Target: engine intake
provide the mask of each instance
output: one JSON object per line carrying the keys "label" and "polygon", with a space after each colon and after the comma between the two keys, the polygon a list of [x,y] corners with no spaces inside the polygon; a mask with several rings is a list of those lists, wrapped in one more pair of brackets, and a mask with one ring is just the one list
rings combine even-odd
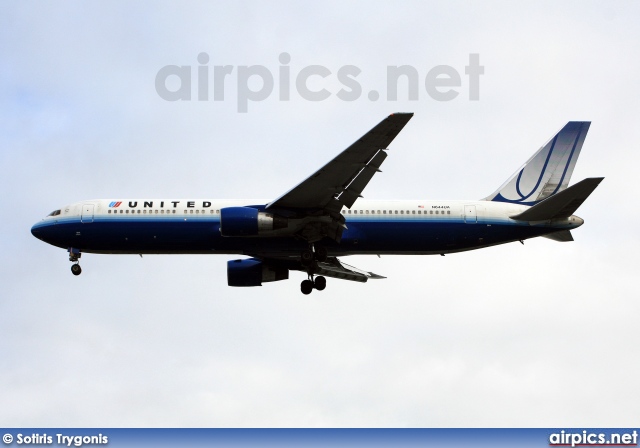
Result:
{"label": "engine intake", "polygon": [[227,269],[228,285],[235,287],[244,287],[261,286],[263,282],[271,282],[289,279],[289,272],[287,268],[272,266],[264,263],[260,260],[253,258],[246,259],[232,260],[227,262]]}
{"label": "engine intake", "polygon": [[261,212],[257,209],[250,207],[228,207],[221,209],[220,228],[221,235],[226,237],[253,236],[266,234],[275,230],[286,228],[288,225],[288,220],[280,216],[265,212]]}

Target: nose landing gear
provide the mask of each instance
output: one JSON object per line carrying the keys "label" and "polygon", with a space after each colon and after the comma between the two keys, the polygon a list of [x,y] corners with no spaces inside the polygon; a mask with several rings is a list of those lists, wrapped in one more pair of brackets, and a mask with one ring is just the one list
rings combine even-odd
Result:
{"label": "nose landing gear", "polygon": [[71,248],[68,249],[69,255],[69,261],[73,263],[74,263],[71,267],[71,271],[73,275],[77,276],[81,274],[82,270],[79,264],[79,258],[81,257],[81,253],[79,249]]}

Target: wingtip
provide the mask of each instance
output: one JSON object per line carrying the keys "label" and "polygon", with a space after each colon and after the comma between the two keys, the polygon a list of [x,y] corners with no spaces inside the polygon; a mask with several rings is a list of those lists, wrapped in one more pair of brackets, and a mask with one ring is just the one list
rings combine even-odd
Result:
{"label": "wingtip", "polygon": [[596,186],[600,184],[605,178],[606,177],[588,177],[590,178],[586,178],[579,182],[577,183],[583,182],[587,184],[595,184]]}

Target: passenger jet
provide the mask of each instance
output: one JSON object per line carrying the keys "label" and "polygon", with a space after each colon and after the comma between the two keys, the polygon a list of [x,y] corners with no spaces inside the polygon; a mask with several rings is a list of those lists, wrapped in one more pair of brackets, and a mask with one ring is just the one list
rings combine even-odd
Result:
{"label": "passenger jet", "polygon": [[495,192],[481,200],[459,201],[426,199],[387,201],[363,200],[361,194],[387,157],[389,145],[412,117],[413,113],[396,113],[388,117],[304,181],[274,200],[250,200],[118,198],[75,202],[54,211],[32,227],[31,232],[36,238],[68,251],[73,275],[81,274],[79,262],[82,253],[115,254],[232,254],[248,256],[227,263],[228,285],[239,287],[260,286],[264,283],[288,279],[290,270],[305,272],[308,277],[300,284],[303,295],[326,288],[326,277],[361,282],[385,277],[347,265],[337,257],[359,254],[394,255],[442,255],[487,247],[541,236],[560,242],[573,241],[571,230],[583,225],[583,220],[573,214],[604,178],[587,178],[569,187],[569,182],[591,122],[569,122],[543,146]]}

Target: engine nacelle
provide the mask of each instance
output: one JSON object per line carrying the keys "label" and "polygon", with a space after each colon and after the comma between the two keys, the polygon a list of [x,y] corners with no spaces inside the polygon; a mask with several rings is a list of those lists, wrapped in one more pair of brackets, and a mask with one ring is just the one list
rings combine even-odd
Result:
{"label": "engine nacelle", "polygon": [[288,219],[266,212],[261,212],[257,209],[250,207],[228,207],[221,209],[220,226],[220,231],[221,235],[227,237],[250,236],[254,236],[266,234],[275,230],[286,228],[288,224]]}
{"label": "engine nacelle", "polygon": [[285,268],[270,266],[255,258],[228,261],[227,268],[228,286],[241,287],[260,286],[264,282],[271,282],[289,279],[289,271]]}

